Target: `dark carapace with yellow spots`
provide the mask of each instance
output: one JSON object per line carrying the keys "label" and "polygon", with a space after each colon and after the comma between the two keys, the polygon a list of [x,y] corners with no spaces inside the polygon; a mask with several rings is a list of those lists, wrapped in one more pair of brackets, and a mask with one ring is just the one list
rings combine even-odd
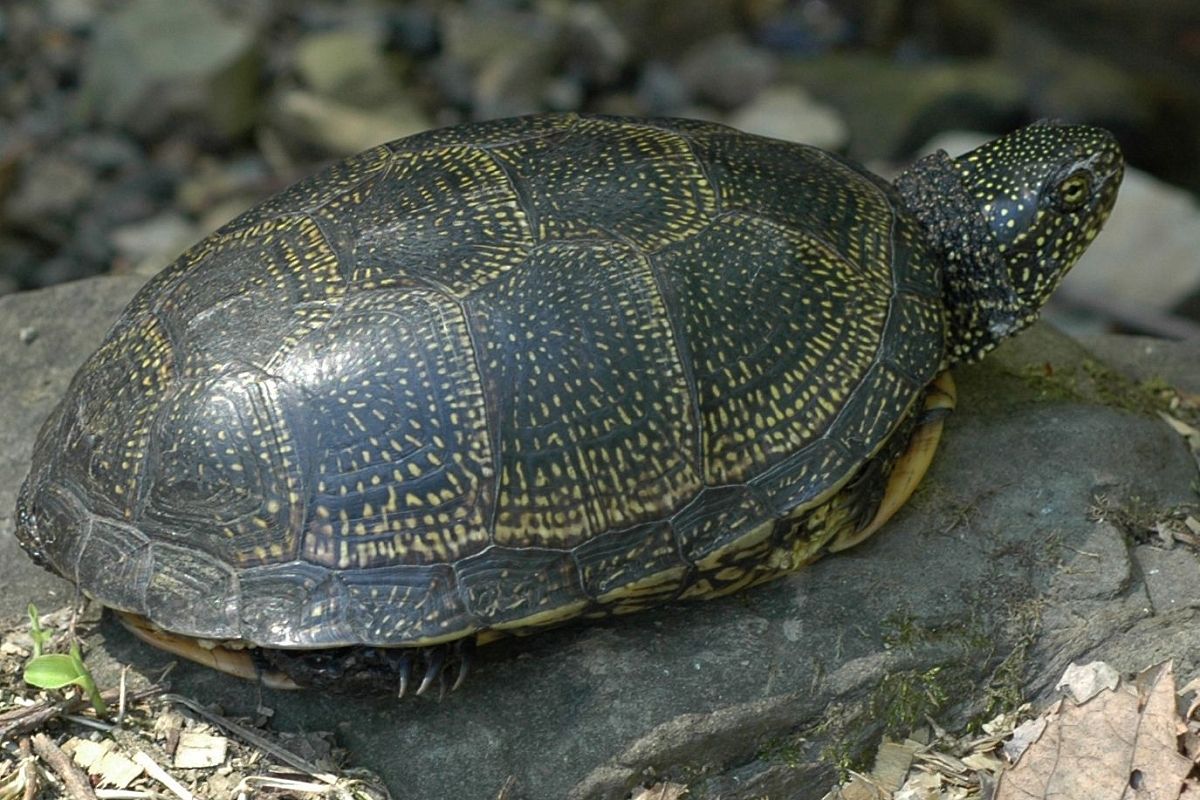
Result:
{"label": "dark carapace with yellow spots", "polygon": [[715,596],[780,575],[868,536],[907,499],[929,461],[953,387],[939,372],[982,354],[1027,323],[1103,224],[1118,192],[1123,160],[1112,136],[1095,128],[1034,124],[954,160],[942,153],[918,162],[893,185],[832,154],[703,122],[547,115],[447,128],[383,145],[343,161],[253,208],[189,250],[136,295],[43,427],[18,507],[18,536],[30,554],[167,646],[228,669],[242,667],[279,684],[376,678],[380,669],[429,684],[467,643],[584,617],[628,612],[678,598]]}

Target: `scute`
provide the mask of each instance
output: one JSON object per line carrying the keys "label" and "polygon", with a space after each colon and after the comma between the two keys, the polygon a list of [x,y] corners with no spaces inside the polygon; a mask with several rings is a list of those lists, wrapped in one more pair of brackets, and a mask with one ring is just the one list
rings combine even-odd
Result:
{"label": "scute", "polygon": [[474,326],[481,372],[489,383],[497,442],[499,469],[493,538],[497,545],[569,548],[598,535],[657,518],[700,487],[691,400],[671,324],[651,265],[637,250],[613,241],[568,242],[540,245],[521,268],[472,297],[468,307]]}
{"label": "scute", "polygon": [[844,400],[864,376],[880,344],[890,299],[890,287],[864,278],[822,240],[765,219],[740,212],[726,215],[696,236],[653,255],[652,261],[664,277],[691,368],[701,421],[706,484],[741,483],[826,433]]}
{"label": "scute", "polygon": [[[827,536],[817,511],[875,455],[910,412],[942,360],[944,335],[937,269],[887,184],[820,150],[753,137],[710,123],[552,115],[455,127],[390,143],[346,160],[270,199],[194,247],[141,291],[40,434],[34,470],[21,499],[64,533],[42,545],[49,563],[107,604],[144,615],[165,629],[277,648],[430,644],[492,629],[515,630],[742,586],[777,568],[786,536]],[[75,566],[82,549],[97,561],[120,562],[110,571]]]}

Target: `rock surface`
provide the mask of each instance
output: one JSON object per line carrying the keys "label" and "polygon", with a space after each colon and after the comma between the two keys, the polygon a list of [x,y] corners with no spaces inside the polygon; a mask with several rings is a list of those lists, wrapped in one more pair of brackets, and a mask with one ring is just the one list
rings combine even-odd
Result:
{"label": "rock surface", "polygon": [[[959,370],[960,412],[951,418],[938,460],[914,500],[884,532],[862,546],[770,585],[719,601],[671,606],[607,624],[563,629],[484,649],[466,686],[446,698],[403,701],[322,693],[260,692],[279,729],[334,730],[355,761],[382,773],[396,798],[493,798],[511,774],[517,781],[510,798],[622,798],[638,782],[667,776],[689,784],[692,798],[821,797],[835,777],[834,763],[862,755],[888,724],[901,731],[927,714],[952,727],[983,711],[988,697],[1045,693],[1071,660],[1103,658],[1122,669],[1137,669],[1158,658],[1174,657],[1181,682],[1196,674],[1200,652],[1195,552],[1126,543],[1147,520],[1195,500],[1196,467],[1182,440],[1147,409],[1151,390],[1101,367],[1079,344],[1039,326],[979,365]],[[0,299],[0,363],[10,388],[0,430],[0,614],[16,616],[30,599],[47,610],[70,598],[70,589],[24,560],[12,536],[12,506],[38,424],[137,285],[137,279],[97,279]],[[130,662],[137,673],[156,677],[171,658],[142,646],[110,620],[87,635],[88,656],[102,685],[113,681],[117,662]],[[236,713],[252,712],[261,699],[257,687],[182,664],[171,675],[175,690]],[[1193,350],[1159,344],[1156,377],[1191,385],[1200,380]],[[1103,346],[1115,359],[1136,362],[1142,340],[1106,339]],[[1094,522],[1098,502],[1111,512]]]}

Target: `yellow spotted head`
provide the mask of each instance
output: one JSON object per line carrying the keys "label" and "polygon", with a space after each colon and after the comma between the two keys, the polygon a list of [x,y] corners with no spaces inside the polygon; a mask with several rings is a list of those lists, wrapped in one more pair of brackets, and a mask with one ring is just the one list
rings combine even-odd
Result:
{"label": "yellow spotted head", "polygon": [[1039,310],[1102,227],[1112,210],[1123,174],[1123,158],[1115,138],[1105,130],[1087,126],[1039,122],[992,141],[954,160],[942,152],[923,159],[896,182],[909,210],[922,222],[935,253],[941,257],[950,331],[948,349],[950,361],[972,361],[1037,318]]}

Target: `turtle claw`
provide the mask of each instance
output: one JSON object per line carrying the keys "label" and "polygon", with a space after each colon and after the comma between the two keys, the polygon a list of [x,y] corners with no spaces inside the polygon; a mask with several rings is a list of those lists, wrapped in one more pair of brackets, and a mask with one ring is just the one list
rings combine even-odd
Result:
{"label": "turtle claw", "polygon": [[426,661],[424,677],[416,693],[417,697],[423,695],[435,681],[441,679],[446,660],[446,647],[434,647],[422,651]]}
{"label": "turtle claw", "polygon": [[463,683],[470,669],[475,647],[475,640],[471,637],[458,640],[454,643],[455,654],[458,656],[458,668],[454,683],[450,686],[450,691],[456,691]]}
{"label": "turtle claw", "polygon": [[399,700],[405,697],[410,682],[411,674],[411,658],[406,657],[400,661],[397,669],[399,677],[399,684],[397,696]]}
{"label": "turtle claw", "polygon": [[432,687],[437,686],[439,699],[459,688],[467,675],[475,645],[474,638],[465,638],[453,642],[422,647],[404,648],[354,647],[338,650],[299,652],[271,649],[255,649],[250,651],[254,669],[259,676],[280,675],[287,681],[287,688],[339,686],[392,686],[397,699],[413,694],[420,696],[427,695]]}

